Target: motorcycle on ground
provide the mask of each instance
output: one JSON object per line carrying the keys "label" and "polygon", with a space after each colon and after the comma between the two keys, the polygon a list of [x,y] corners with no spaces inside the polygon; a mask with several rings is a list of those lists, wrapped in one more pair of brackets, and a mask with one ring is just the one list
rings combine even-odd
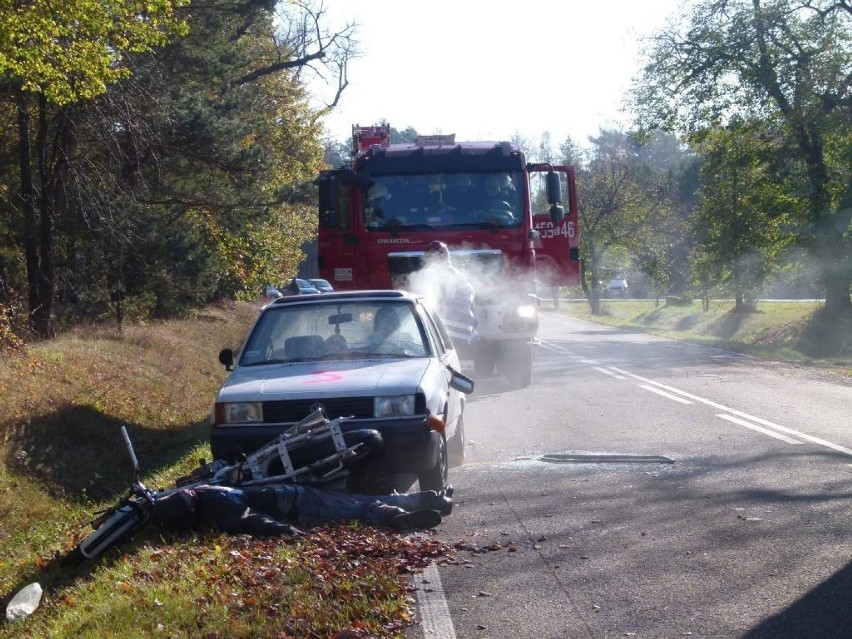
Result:
{"label": "motorcycle on ground", "polygon": [[178,491],[201,486],[215,486],[242,487],[268,485],[279,483],[296,483],[313,486],[325,486],[344,479],[353,465],[366,456],[379,450],[383,442],[379,432],[372,429],[360,429],[344,432],[339,427],[349,417],[338,417],[330,421],[321,409],[315,411],[256,451],[237,462],[230,464],[222,460],[201,463],[193,473],[178,480],[174,488],[162,490],[148,488],[139,477],[139,463],[126,428],[122,425],[121,432],[134,469],[133,478],[129,491],[118,503],[102,512],[92,522],[93,531],[81,541],[77,549],[84,559],[96,559],[111,547],[130,537],[148,522],[158,501]]}

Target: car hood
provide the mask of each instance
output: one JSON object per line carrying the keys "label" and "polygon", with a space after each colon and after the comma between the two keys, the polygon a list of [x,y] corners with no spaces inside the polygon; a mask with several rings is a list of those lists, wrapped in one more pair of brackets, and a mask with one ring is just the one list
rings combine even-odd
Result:
{"label": "car hood", "polygon": [[440,365],[425,358],[410,359],[376,359],[340,362],[314,362],[268,365],[238,368],[226,379],[218,394],[217,400],[221,402],[246,401],[269,401],[310,397],[342,397],[351,396],[407,394],[416,392],[423,377],[430,365]]}

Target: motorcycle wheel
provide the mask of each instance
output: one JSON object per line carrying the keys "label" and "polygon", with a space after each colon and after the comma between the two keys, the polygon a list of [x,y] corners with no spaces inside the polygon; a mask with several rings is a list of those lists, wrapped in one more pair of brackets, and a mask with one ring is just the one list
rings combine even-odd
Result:
{"label": "motorcycle wheel", "polygon": [[115,511],[94,531],[81,542],[78,547],[81,555],[87,559],[96,559],[108,549],[131,535],[140,528],[146,516],[136,503],[128,503]]}

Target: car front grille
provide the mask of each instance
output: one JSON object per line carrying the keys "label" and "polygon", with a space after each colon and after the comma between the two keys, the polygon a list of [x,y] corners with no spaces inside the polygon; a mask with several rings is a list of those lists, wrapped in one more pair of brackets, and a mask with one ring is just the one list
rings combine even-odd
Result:
{"label": "car front grille", "polygon": [[[368,419],[374,417],[374,397],[368,397],[351,397],[320,399],[304,399],[277,401],[267,401],[263,403],[263,409],[264,423],[294,423],[303,419],[312,412],[316,405],[321,405],[329,419],[352,416],[357,419]],[[425,398],[422,394],[417,394],[415,402],[415,413],[420,414],[426,413]]]}

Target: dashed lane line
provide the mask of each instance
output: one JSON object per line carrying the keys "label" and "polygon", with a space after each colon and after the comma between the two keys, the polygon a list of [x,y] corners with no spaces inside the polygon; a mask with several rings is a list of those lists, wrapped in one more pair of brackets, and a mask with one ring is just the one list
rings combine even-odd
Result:
{"label": "dashed lane line", "polygon": [[806,441],[852,456],[852,450],[834,443],[772,422],[729,407],[658,382],[628,372],[616,367],[608,367],[613,370],[624,375],[669,391],[682,396],[715,408],[724,412],[767,427],[777,432],[781,432]]}
{"label": "dashed lane line", "polygon": [[[772,422],[729,407],[710,400],[644,377],[639,376],[614,366],[606,366],[607,369],[625,377],[630,378],[643,382],[640,387],[677,401],[691,404],[690,400],[710,406],[725,413],[728,417],[718,416],[732,422],[772,436],[782,433],[794,438],[812,443],[847,455],[852,456],[852,450],[834,443]],[[550,350],[572,356],[569,351],[558,345],[541,343]],[[597,361],[581,358],[580,361],[591,364],[601,364]],[[593,366],[596,371],[609,373],[604,368]],[[758,424],[767,428],[759,428]],[[678,395],[681,399],[675,399]],[[650,386],[658,390],[653,390]]]}
{"label": "dashed lane line", "polygon": [[[685,404],[693,404],[693,402],[689,400],[670,393],[650,385],[644,384],[639,384],[640,388],[650,391],[667,398],[680,403]],[[623,376],[620,378],[625,379]]]}
{"label": "dashed lane line", "polygon": [[735,417],[731,415],[723,414],[717,414],[717,417],[729,421],[772,437],[793,445],[800,445],[804,442],[792,438],[782,434]]}
{"label": "dashed lane line", "polygon": [[597,371],[615,378],[618,379],[627,379],[624,376],[608,370],[597,366],[593,366],[592,368]]}

